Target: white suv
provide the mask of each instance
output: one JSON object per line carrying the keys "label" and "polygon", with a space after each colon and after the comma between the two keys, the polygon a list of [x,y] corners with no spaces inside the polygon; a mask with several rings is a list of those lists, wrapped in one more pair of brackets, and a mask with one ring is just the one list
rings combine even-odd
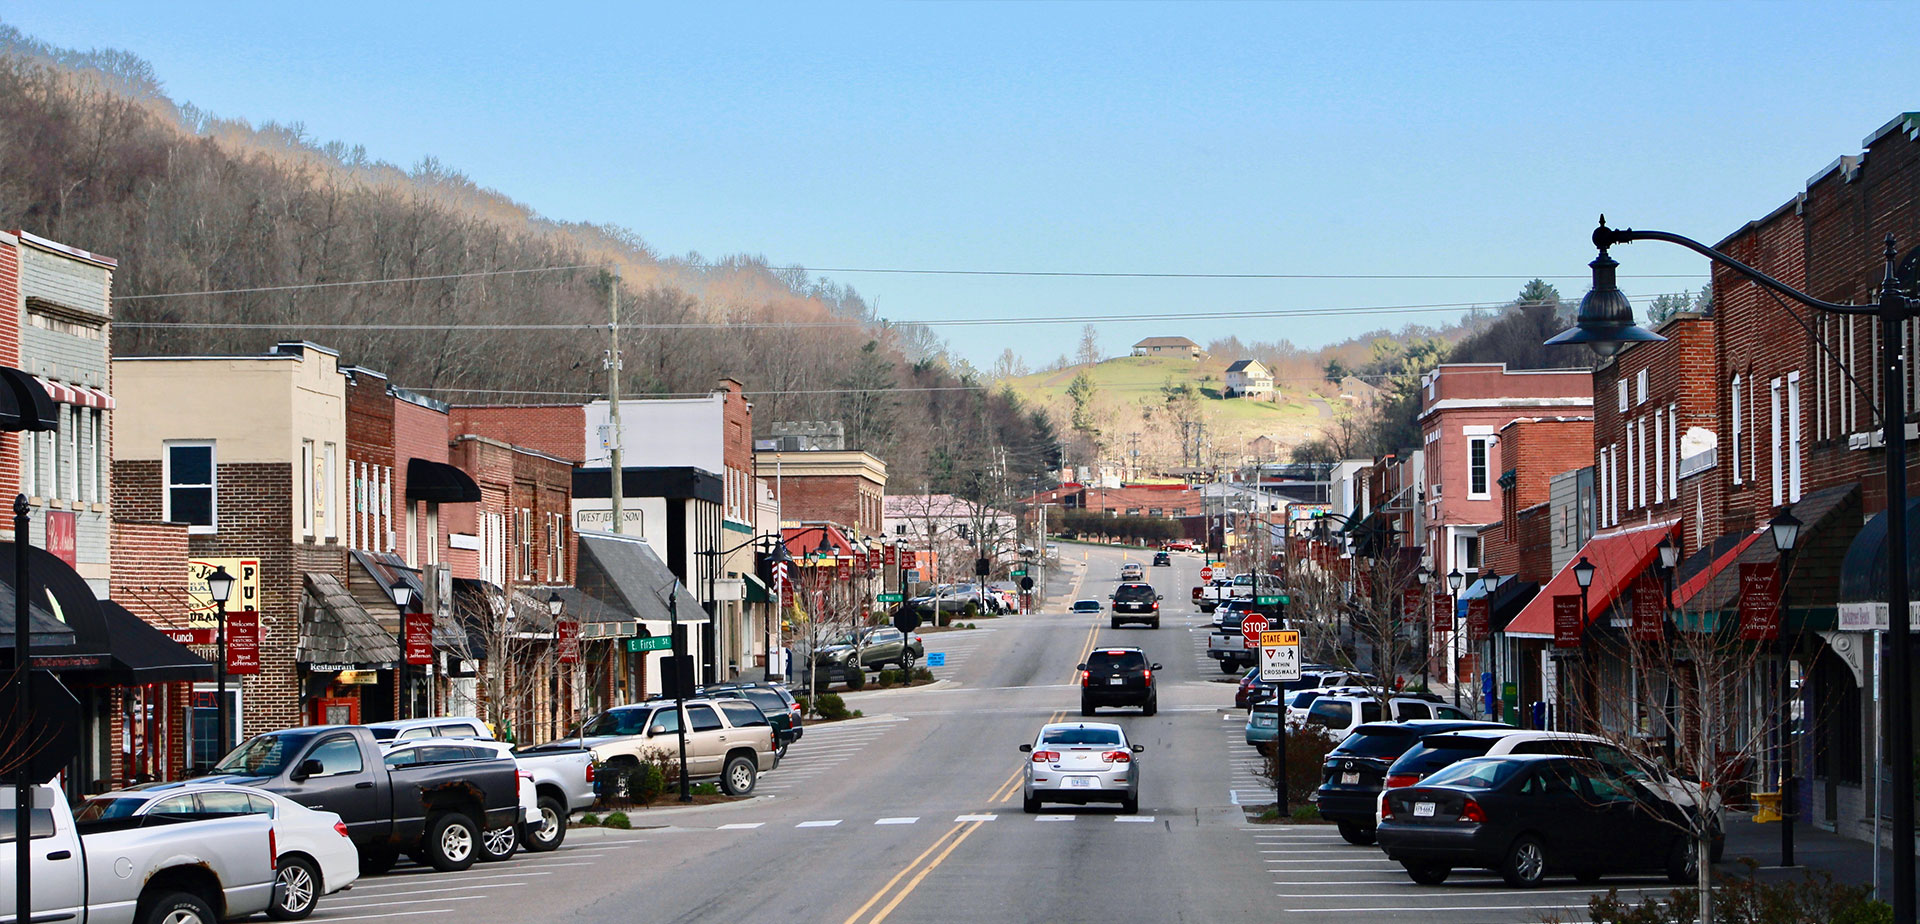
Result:
{"label": "white suv", "polygon": [[1416,696],[1400,695],[1387,697],[1386,705],[1391,714],[1383,715],[1382,703],[1370,693],[1362,691],[1358,693],[1344,692],[1314,698],[1306,708],[1301,725],[1322,729],[1334,743],[1341,742],[1361,725],[1369,722],[1435,719],[1452,720],[1470,720],[1474,717],[1455,707]]}

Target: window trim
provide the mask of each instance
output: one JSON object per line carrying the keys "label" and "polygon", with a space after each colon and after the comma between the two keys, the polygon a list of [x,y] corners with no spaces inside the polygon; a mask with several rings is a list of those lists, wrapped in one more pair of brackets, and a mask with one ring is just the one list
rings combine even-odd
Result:
{"label": "window trim", "polygon": [[[1493,438],[1490,434],[1467,434],[1466,469],[1466,500],[1481,500],[1490,499],[1492,483],[1491,470],[1491,449]],[[1474,451],[1477,443],[1480,449],[1481,455],[1478,467],[1480,490],[1475,490],[1476,463],[1474,459]]]}
{"label": "window trim", "polygon": [[171,492],[176,485],[172,479],[172,449],[177,448],[206,448],[209,455],[209,484],[183,484],[179,487],[210,489],[210,523],[206,525],[188,524],[188,534],[213,534],[218,532],[219,520],[219,507],[218,492],[219,486],[217,446],[215,440],[202,440],[167,440],[162,443],[162,520],[166,522],[179,522],[173,517]]}
{"label": "window trim", "polygon": [[1738,372],[1732,376],[1730,387],[1731,403],[1732,483],[1737,486],[1744,484],[1743,455],[1745,429],[1742,414],[1743,407],[1741,390],[1742,378]]}

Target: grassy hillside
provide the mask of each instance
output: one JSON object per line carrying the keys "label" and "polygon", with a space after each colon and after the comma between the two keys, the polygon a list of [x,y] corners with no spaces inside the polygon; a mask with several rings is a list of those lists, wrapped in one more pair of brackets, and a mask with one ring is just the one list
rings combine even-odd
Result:
{"label": "grassy hillside", "polygon": [[1180,467],[1187,458],[1182,451],[1179,422],[1162,394],[1166,382],[1192,384],[1204,395],[1195,408],[1199,422],[1206,428],[1213,450],[1231,464],[1248,455],[1248,444],[1262,434],[1283,444],[1277,455],[1284,460],[1287,447],[1318,435],[1331,419],[1332,407],[1312,392],[1282,385],[1278,399],[1220,399],[1228,359],[1213,357],[1198,359],[1128,356],[1010,379],[1003,382],[1030,403],[1049,410],[1061,432],[1066,431],[1071,411],[1067,387],[1084,369],[1097,387],[1093,404],[1106,456],[1118,460],[1137,447],[1144,472]]}

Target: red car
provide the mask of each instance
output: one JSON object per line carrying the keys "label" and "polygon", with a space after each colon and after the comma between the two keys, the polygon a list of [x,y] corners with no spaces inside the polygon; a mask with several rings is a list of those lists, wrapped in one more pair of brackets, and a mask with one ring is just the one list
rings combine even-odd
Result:
{"label": "red car", "polygon": [[1180,540],[1163,544],[1162,551],[1193,551],[1195,547],[1191,541],[1185,540]]}

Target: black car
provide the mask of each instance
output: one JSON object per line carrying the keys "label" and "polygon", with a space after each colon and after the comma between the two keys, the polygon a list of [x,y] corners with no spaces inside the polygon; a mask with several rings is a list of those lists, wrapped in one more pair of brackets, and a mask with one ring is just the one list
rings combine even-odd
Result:
{"label": "black car", "polygon": [[783,758],[790,744],[800,739],[804,733],[802,712],[796,700],[784,687],[762,682],[745,682],[713,685],[697,689],[696,696],[717,699],[744,699],[759,707],[773,727],[778,755]]}
{"label": "black car", "polygon": [[1140,622],[1157,629],[1160,623],[1160,602],[1162,598],[1148,583],[1124,583],[1119,585],[1110,597],[1111,605],[1110,626],[1117,629],[1125,622]]}
{"label": "black car", "polygon": [[1158,663],[1150,663],[1142,650],[1137,648],[1110,648],[1093,651],[1079,667],[1082,683],[1081,712],[1083,716],[1093,715],[1096,708],[1102,706],[1139,706],[1145,716],[1157,713],[1157,693],[1153,681],[1153,672],[1161,667]]}
{"label": "black car", "polygon": [[1323,782],[1314,795],[1319,814],[1337,823],[1341,836],[1351,844],[1366,845],[1374,842],[1377,803],[1392,763],[1404,753],[1418,746],[1425,736],[1473,728],[1505,729],[1509,727],[1490,722],[1447,720],[1415,720],[1401,723],[1369,723],[1360,725],[1326,757],[1323,766]]}
{"label": "black car", "polygon": [[1171,561],[1170,554],[1165,551],[1156,552],[1152,561],[1152,566],[1171,566]]}
{"label": "black car", "polygon": [[1695,882],[1695,849],[1678,809],[1634,780],[1595,760],[1557,755],[1512,755],[1466,759],[1436,773],[1419,785],[1387,791],[1376,838],[1390,859],[1401,863],[1415,883],[1439,885],[1458,867],[1496,870],[1511,887],[1536,887],[1548,874],[1571,874],[1584,885],[1607,873],[1663,871],[1674,884]]}

